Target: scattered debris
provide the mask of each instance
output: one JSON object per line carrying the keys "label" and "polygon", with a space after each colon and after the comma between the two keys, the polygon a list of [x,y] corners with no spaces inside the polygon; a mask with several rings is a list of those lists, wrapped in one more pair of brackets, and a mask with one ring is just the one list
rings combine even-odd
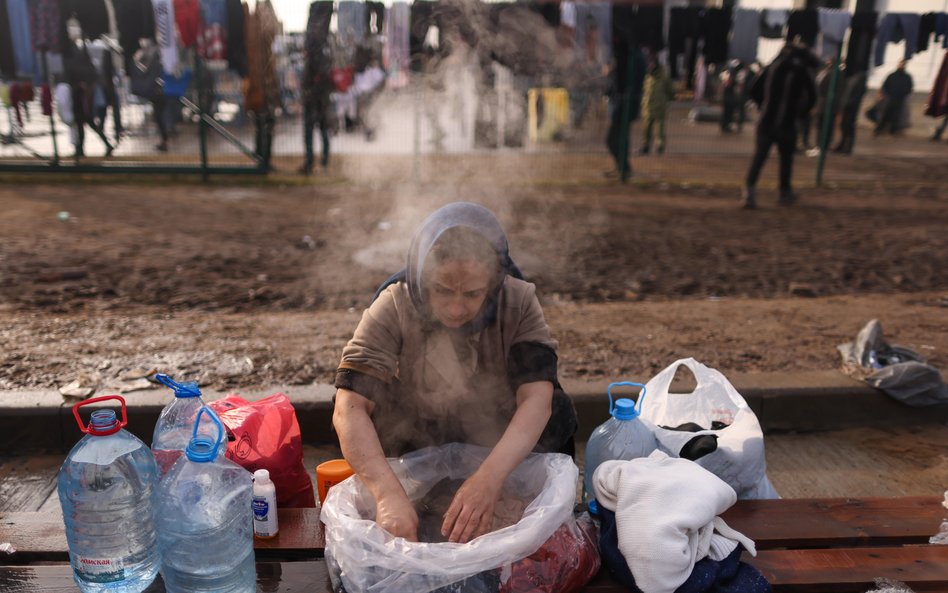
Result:
{"label": "scattered debris", "polygon": [[120,385],[119,390],[120,393],[127,393],[135,391],[150,389],[154,389],[159,386],[148,379],[143,377]]}
{"label": "scattered debris", "polygon": [[11,554],[16,554],[16,549],[12,543],[8,542],[3,542],[5,543],[0,543],[0,553]]}
{"label": "scattered debris", "polygon": [[70,383],[59,388],[59,392],[66,397],[85,399],[92,395],[95,391],[98,385],[98,381],[95,376],[85,373],[80,373],[76,379]]}
{"label": "scattered debris", "polygon": [[801,297],[812,298],[817,296],[816,288],[811,284],[805,283],[791,282],[789,285],[788,290],[791,295]]}
{"label": "scattered debris", "polygon": [[61,270],[44,272],[38,275],[36,281],[40,283],[53,283],[63,281],[80,280],[86,278],[88,274],[87,270],[80,268],[69,268]]}
{"label": "scattered debris", "polygon": [[124,381],[133,381],[139,379],[151,377],[157,373],[158,369],[154,367],[140,367],[138,368],[127,371],[120,376],[120,379]]}

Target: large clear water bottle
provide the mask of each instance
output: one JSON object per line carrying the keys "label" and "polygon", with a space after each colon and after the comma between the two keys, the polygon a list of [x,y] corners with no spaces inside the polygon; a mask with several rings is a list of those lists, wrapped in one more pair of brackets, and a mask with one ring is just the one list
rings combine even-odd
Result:
{"label": "large clear water bottle", "polygon": [[[639,417],[646,392],[645,386],[639,383],[629,382],[615,382],[608,385],[609,409],[611,418],[596,428],[587,441],[584,459],[584,483],[585,499],[593,515],[597,512],[592,479],[595,469],[603,462],[609,460],[628,460],[650,455],[658,446],[652,425],[646,420]],[[638,410],[632,399],[620,398],[613,403],[612,389],[619,386],[639,387]]]}
{"label": "large clear water bottle", "polygon": [[[137,593],[147,588],[157,575],[160,562],[150,498],[157,482],[156,462],[146,444],[122,428],[127,425],[127,413],[124,399],[118,396],[106,396],[83,401],[73,407],[73,413],[80,428],[86,434],[70,451],[59,471],[58,478],[58,492],[63,514],[70,560],[76,582],[83,593]],[[112,399],[121,402],[122,421],[112,409],[98,409],[92,412],[89,425],[85,427],[79,413],[81,406]]]}
{"label": "large clear water bottle", "polygon": [[[252,474],[237,464],[216,454],[222,445],[224,428],[217,416],[206,406],[199,410],[193,426],[192,437],[183,454],[160,481],[152,496],[162,557],[161,573],[168,593],[256,593],[256,580],[252,518]],[[199,421],[206,414],[211,418],[217,429],[215,440],[198,432]]]}
{"label": "large clear water bottle", "polygon": [[[156,380],[172,389],[175,397],[161,412],[154,428],[151,448],[158,466],[159,478],[163,477],[177,460],[182,456],[191,438],[192,432],[199,410],[205,405],[196,382],[178,383],[165,374],[156,374]],[[205,416],[197,432],[210,436],[213,441],[216,430],[209,416]],[[222,456],[226,451],[226,445],[219,449]]]}

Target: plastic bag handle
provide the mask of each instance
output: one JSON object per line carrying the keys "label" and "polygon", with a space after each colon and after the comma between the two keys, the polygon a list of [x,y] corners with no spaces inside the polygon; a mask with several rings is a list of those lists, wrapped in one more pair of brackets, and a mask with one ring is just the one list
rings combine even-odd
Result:
{"label": "plastic bag handle", "polygon": [[[98,436],[105,436],[116,433],[127,425],[127,409],[125,399],[115,394],[88,399],[78,403],[73,406],[73,414],[82,433]],[[91,429],[91,422],[88,426],[84,424],[79,413],[79,408],[93,403],[110,400],[112,399],[118,400],[121,404],[122,420],[114,427],[103,431]]]}
{"label": "plastic bag handle", "polygon": [[215,412],[206,406],[202,406],[199,410],[195,418],[194,425],[192,431],[192,439],[198,436],[198,431],[201,415],[206,411],[213,422],[218,428],[218,432],[216,440],[214,444],[214,453],[215,457],[221,444],[225,430],[223,424]]}
{"label": "plastic bag handle", "polygon": [[640,387],[640,392],[636,404],[638,407],[638,411],[641,412],[642,403],[646,394],[646,386],[640,383],[625,381],[613,382],[608,385],[607,393],[609,400],[609,413],[612,414],[614,410],[614,404],[612,394],[612,388],[618,386],[625,386]]}
{"label": "plastic bag handle", "polygon": [[661,372],[665,380],[657,386],[667,392],[669,391],[676,375],[679,369],[684,366],[691,372],[695,379],[696,383],[695,389],[690,393],[694,393],[702,383],[701,379],[696,370],[696,366],[705,366],[692,358],[687,358],[678,360]]}

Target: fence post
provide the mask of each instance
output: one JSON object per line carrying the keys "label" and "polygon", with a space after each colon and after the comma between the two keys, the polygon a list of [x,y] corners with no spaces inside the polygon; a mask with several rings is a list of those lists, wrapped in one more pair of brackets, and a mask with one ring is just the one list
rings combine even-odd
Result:
{"label": "fence post", "polygon": [[[49,117],[53,151],[53,165],[56,166],[59,164],[59,158],[57,138],[55,127],[55,107],[54,107]],[[44,49],[42,52],[43,75],[47,85],[51,85],[48,63],[48,52]],[[51,89],[50,93],[55,89]]]}
{"label": "fence post", "polygon": [[835,100],[838,82],[842,48],[842,43],[840,43],[833,65],[828,94],[825,100],[823,118],[820,137],[818,162],[816,176],[816,186],[821,187],[823,173],[829,141],[829,137],[836,111],[835,106]]}
{"label": "fence post", "polygon": [[205,90],[205,73],[202,59],[198,56],[195,60],[196,77],[197,81],[198,99],[197,104],[199,120],[199,139],[202,179],[206,183],[209,179],[209,171],[207,153],[207,124],[204,117],[205,115],[204,109],[206,95]]}
{"label": "fence post", "polygon": [[625,183],[630,175],[629,164],[630,140],[631,132],[629,129],[631,122],[632,97],[634,92],[635,62],[636,53],[642,50],[630,45],[629,52],[629,61],[627,71],[626,91],[622,99],[621,125],[620,129],[619,150],[620,162],[618,166],[619,179],[621,183]]}

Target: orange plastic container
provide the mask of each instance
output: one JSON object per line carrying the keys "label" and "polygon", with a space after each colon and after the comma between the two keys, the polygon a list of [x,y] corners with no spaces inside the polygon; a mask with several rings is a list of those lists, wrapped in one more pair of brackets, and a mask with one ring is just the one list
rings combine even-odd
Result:
{"label": "orange plastic container", "polygon": [[320,504],[324,502],[327,492],[332,486],[341,482],[350,476],[354,473],[350,465],[343,459],[335,459],[321,463],[316,467],[317,491]]}

